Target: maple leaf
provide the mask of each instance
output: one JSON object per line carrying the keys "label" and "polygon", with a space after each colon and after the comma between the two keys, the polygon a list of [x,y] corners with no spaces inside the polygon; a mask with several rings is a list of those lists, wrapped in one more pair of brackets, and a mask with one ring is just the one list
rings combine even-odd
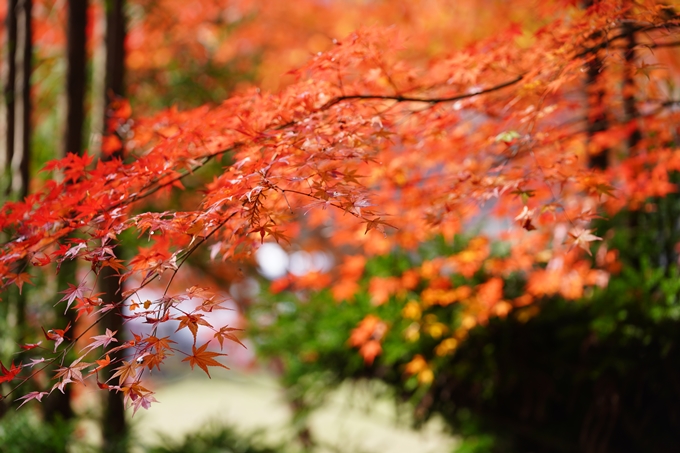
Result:
{"label": "maple leaf", "polygon": [[66,384],[72,382],[76,382],[85,385],[84,379],[82,375],[82,370],[89,367],[94,364],[86,362],[81,362],[82,356],[73,361],[71,365],[67,367],[62,367],[55,370],[55,379],[61,379],[60,383],[56,384],[56,388],[63,392],[63,389]]}
{"label": "maple leaf", "polygon": [[51,261],[50,257],[44,254],[39,254],[41,255],[34,255],[31,259],[31,264],[35,266],[41,267],[51,263]]}
{"label": "maple leaf", "polygon": [[40,346],[40,344],[43,342],[41,341],[38,342],[33,344],[28,344],[20,345],[21,348],[25,350],[30,350]]}
{"label": "maple leaf", "polygon": [[199,325],[207,326],[208,327],[213,327],[208,322],[203,319],[204,315],[200,314],[186,314],[188,315],[179,316],[175,319],[181,322],[175,332],[185,328],[188,328],[191,332],[194,338],[194,343],[195,343]]}
{"label": "maple leaf", "polygon": [[87,287],[82,283],[76,286],[68,282],[69,288],[59,293],[66,295],[57,302],[67,301],[67,306],[64,313],[65,315],[72,304],[76,299],[84,298],[85,292],[92,290]]}
{"label": "maple leaf", "polygon": [[107,383],[113,379],[117,377],[119,378],[119,385],[123,385],[128,378],[132,378],[136,376],[137,367],[141,366],[134,360],[130,361],[123,361],[123,365],[115,369],[116,371],[107,381]]}
{"label": "maple leaf", "polygon": [[151,371],[155,366],[159,371],[161,365],[166,357],[172,354],[172,350],[171,343],[177,343],[167,337],[159,338],[154,336],[150,336],[145,340],[148,346],[144,350],[153,348],[157,351],[154,353],[148,353],[144,358],[144,363]]}
{"label": "maple leaf", "polygon": [[101,307],[99,311],[104,312],[110,310],[107,306],[103,306],[103,302],[101,298],[96,297],[102,293],[98,293],[91,297],[86,297],[78,298],[75,306],[73,307],[76,312],[76,322],[84,314],[90,315],[94,311],[95,307]]}
{"label": "maple leaf", "polygon": [[30,275],[27,273],[23,273],[17,274],[9,273],[8,275],[10,282],[16,284],[19,289],[19,294],[23,293],[22,292],[24,283],[33,284],[30,280]]}
{"label": "maple leaf", "polygon": [[208,366],[216,366],[228,369],[229,368],[215,360],[214,357],[221,356],[227,356],[227,354],[208,351],[206,350],[210,342],[207,342],[197,349],[195,345],[192,346],[192,354],[182,360],[183,362],[188,361],[193,369],[195,365],[199,366],[210,377]]}
{"label": "maple leaf", "polygon": [[0,364],[0,372],[2,373],[0,376],[0,383],[5,382],[9,382],[13,380],[17,376],[20,371],[22,367],[21,364],[19,367],[15,366],[14,362],[12,362],[9,369],[5,368],[1,361]]}
{"label": "maple leaf", "polygon": [[26,366],[32,367],[38,364],[46,362],[46,360],[45,358],[41,358],[37,359],[33,358],[29,360],[31,362],[25,365]]}
{"label": "maple leaf", "polygon": [[51,329],[46,332],[42,326],[41,327],[46,338],[49,340],[55,341],[54,351],[56,354],[56,350],[60,344],[64,341],[65,337],[65,333],[70,329],[71,325],[70,321],[64,329]]}
{"label": "maple leaf", "polygon": [[102,268],[105,267],[111,267],[115,271],[117,275],[120,275],[120,271],[124,271],[126,268],[123,263],[123,261],[114,257],[112,257],[105,260],[99,262]]}
{"label": "maple leaf", "polygon": [[[87,377],[97,373],[100,370],[110,365],[111,361],[109,354],[107,354],[104,359],[96,360],[95,362],[98,366],[94,369],[88,373]],[[97,382],[100,388],[103,388],[99,382],[97,377]]]}
{"label": "maple leaf", "polygon": [[603,239],[592,234],[594,230],[586,229],[576,228],[569,232],[569,236],[573,239],[573,244],[586,251],[589,255],[593,256],[590,250],[590,243],[596,241],[600,241]]}
{"label": "maple leaf", "polygon": [[34,391],[16,399],[15,402],[22,400],[24,400],[17,408],[17,410],[23,406],[25,404],[30,401],[35,399],[39,402],[41,402],[44,396],[49,394],[49,392],[41,391]]}
{"label": "maple leaf", "polygon": [[220,344],[220,348],[223,349],[223,343],[224,339],[227,339],[237,343],[247,349],[245,345],[233,334],[229,332],[237,331],[241,331],[242,329],[233,328],[225,326],[218,331],[214,334],[214,338],[216,338]]}
{"label": "maple leaf", "polygon": [[152,402],[158,402],[153,396],[155,393],[143,387],[139,382],[133,382],[130,386],[123,389],[125,396],[125,402],[127,403],[131,402],[131,407],[134,407],[133,416],[139,408],[149,409]]}
{"label": "maple leaf", "polygon": [[106,327],[106,331],[104,335],[92,336],[93,341],[80,351],[86,354],[98,347],[102,346],[104,347],[108,346],[112,342],[118,342],[118,340],[114,337],[117,331],[112,331]]}
{"label": "maple leaf", "polygon": [[132,406],[134,408],[133,412],[133,416],[141,406],[142,407],[147,410],[149,409],[152,402],[159,402],[152,396],[154,392],[150,392],[145,394],[138,397],[133,401]]}

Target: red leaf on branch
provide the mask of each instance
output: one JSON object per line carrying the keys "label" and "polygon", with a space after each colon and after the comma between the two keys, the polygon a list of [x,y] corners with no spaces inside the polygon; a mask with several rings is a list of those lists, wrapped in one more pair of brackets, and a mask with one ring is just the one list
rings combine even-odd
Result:
{"label": "red leaf on branch", "polygon": [[15,401],[25,400],[17,407],[17,409],[21,407],[28,402],[35,399],[36,400],[40,402],[41,402],[44,396],[49,394],[49,392],[41,391],[34,391],[16,399]]}
{"label": "red leaf on branch", "polygon": [[18,368],[12,361],[10,368],[8,370],[0,361],[0,372],[2,373],[0,376],[0,383],[12,381],[17,376],[21,369],[21,364]]}
{"label": "red leaf on branch", "polygon": [[35,348],[39,346],[42,342],[40,340],[40,342],[32,344],[28,344],[20,345],[21,348],[25,350],[30,350]]}
{"label": "red leaf on branch", "polygon": [[71,327],[70,321],[64,329],[51,329],[47,331],[41,326],[41,330],[42,329],[45,336],[48,340],[55,341],[54,351],[55,353],[58,346],[63,342],[65,338],[65,334]]}
{"label": "red leaf on branch", "polygon": [[107,328],[105,334],[91,337],[92,342],[80,351],[86,354],[100,346],[106,347],[112,342],[118,342],[118,340],[114,337],[117,331],[112,331]]}
{"label": "red leaf on branch", "polygon": [[208,351],[206,350],[209,343],[209,341],[197,349],[195,345],[192,348],[193,354],[183,359],[182,362],[188,361],[193,369],[195,365],[199,366],[203,370],[204,370],[209,377],[211,377],[208,368],[209,366],[220,367],[227,369],[229,368],[215,360],[214,357],[221,356],[226,356],[227,354]]}
{"label": "red leaf on branch", "polygon": [[65,315],[72,304],[76,299],[83,298],[85,293],[92,290],[82,283],[77,286],[70,283],[68,283],[69,287],[68,289],[60,292],[62,294],[66,294],[58,302],[67,301],[67,306],[64,313]]}

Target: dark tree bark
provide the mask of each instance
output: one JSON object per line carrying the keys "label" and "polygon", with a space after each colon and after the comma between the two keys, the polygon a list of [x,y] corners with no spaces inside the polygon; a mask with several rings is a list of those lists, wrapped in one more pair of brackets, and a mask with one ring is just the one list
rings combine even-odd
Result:
{"label": "dark tree bark", "polygon": [[16,53],[15,57],[16,65],[14,107],[15,116],[13,148],[11,163],[11,190],[14,196],[21,200],[28,194],[29,186],[30,139],[31,122],[30,81],[32,69],[32,29],[31,22],[32,0],[18,0],[15,11],[17,27]]}
{"label": "dark tree bark", "polygon": [[[86,60],[86,35],[88,0],[70,0],[68,4],[67,53],[66,106],[66,118],[62,154],[64,158],[68,153],[81,154],[83,150],[83,131],[85,120]],[[60,418],[65,420],[74,417],[72,405],[72,394],[70,386],[66,386],[63,393],[53,392],[45,401],[43,407],[45,420],[53,420]],[[63,288],[76,279],[77,265],[75,261],[70,261],[63,264],[58,275],[58,287]],[[75,324],[75,313],[70,309],[66,314],[62,314],[61,305],[57,307],[57,317],[60,323],[64,325],[68,323]]]}
{"label": "dark tree bark", "polygon": [[[105,42],[106,50],[104,94],[106,106],[116,98],[124,96],[125,56],[125,50],[124,46],[126,30],[126,21],[124,11],[125,4],[124,0],[106,0],[106,29]],[[128,450],[127,439],[127,427],[122,393],[108,392],[102,423],[104,447],[105,452],[120,452]],[[104,267],[99,277],[100,287],[104,294],[102,298],[106,303],[121,303],[122,286],[118,277],[112,268]],[[104,318],[103,327],[119,332],[123,330],[122,318],[119,310],[113,310]],[[111,134],[117,134],[119,131],[109,130],[108,113],[110,109],[104,108],[104,137]],[[113,154],[109,158],[123,158],[122,150]],[[105,378],[109,378],[112,371],[108,369]],[[116,253],[121,253],[119,248]]]}
{"label": "dark tree bark", "polygon": [[85,121],[85,108],[84,104],[86,88],[86,36],[88,0],[69,0],[68,5],[67,59],[66,114],[66,125],[64,143],[64,157],[68,152],[79,154],[83,151],[83,128]]}
{"label": "dark tree bark", "polygon": [[[606,114],[605,95],[605,91],[601,83],[600,75],[603,70],[603,62],[598,52],[587,64],[586,92],[587,100],[587,127],[586,125],[588,143],[592,143],[595,135],[608,129],[610,125]],[[609,164],[608,159],[609,149],[602,149],[596,154],[589,154],[589,167],[604,170]],[[587,9],[597,4],[600,0],[589,0],[584,2],[583,6]]]}
{"label": "dark tree bark", "polygon": [[125,59],[125,50],[124,46],[126,31],[126,21],[124,13],[125,0],[105,0],[106,6],[106,57],[105,96],[113,95],[122,97],[124,95]]}
{"label": "dark tree bark", "polygon": [[6,21],[6,28],[7,32],[6,39],[7,44],[6,51],[6,59],[7,71],[5,76],[4,97],[4,140],[2,144],[3,148],[0,158],[0,170],[6,181],[0,189],[7,195],[11,190],[11,164],[13,155],[15,128],[15,89],[16,67],[15,57],[16,53],[17,31],[17,20],[16,13],[18,0],[9,0]]}
{"label": "dark tree bark", "polygon": [[[127,451],[127,427],[123,397],[123,393],[111,391],[107,393],[102,422],[103,450],[110,453]],[[121,300],[121,294],[122,286],[119,282],[119,277],[111,267],[104,267],[99,275],[100,289],[104,303],[120,304]],[[103,319],[103,327],[121,333],[123,328],[120,310],[113,310]],[[112,370],[104,369],[102,377],[105,381],[111,377]],[[112,361],[117,357],[111,357]]]}

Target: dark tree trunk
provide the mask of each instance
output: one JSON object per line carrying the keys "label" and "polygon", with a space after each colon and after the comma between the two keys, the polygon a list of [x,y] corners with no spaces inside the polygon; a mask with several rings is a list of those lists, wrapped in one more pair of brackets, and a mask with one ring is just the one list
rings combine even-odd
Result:
{"label": "dark tree trunk", "polygon": [[63,155],[70,153],[82,154],[83,148],[83,128],[85,121],[85,109],[84,104],[86,88],[86,36],[88,0],[69,0],[68,5],[67,72],[67,80],[66,93],[67,97],[66,108],[66,124]]}
{"label": "dark tree trunk", "polygon": [[[66,125],[65,123],[62,157],[65,157],[68,153],[81,154],[83,150],[83,129],[85,121],[86,53],[86,35],[88,0],[70,0],[68,4],[67,55],[66,104]],[[54,392],[46,399],[43,407],[46,420],[53,420],[57,418],[69,419],[74,416],[72,405],[72,394],[70,386],[65,386],[64,393]],[[58,276],[58,288],[65,288],[67,284],[76,280],[77,264],[74,260],[63,263]],[[62,305],[58,305],[57,310],[57,318],[60,324],[75,323],[75,314],[71,309],[65,314],[61,313]]]}
{"label": "dark tree trunk", "polygon": [[126,30],[126,22],[124,12],[124,0],[105,0],[106,6],[106,57],[105,96],[113,95],[122,97],[124,95],[125,57],[125,50],[124,46]]}
{"label": "dark tree trunk", "polygon": [[32,0],[18,0],[15,11],[17,24],[16,53],[16,61],[14,109],[15,115],[13,150],[11,162],[11,190],[15,198],[21,200],[28,194],[29,186],[30,138],[31,123],[30,80],[32,69],[32,42],[31,38],[32,32],[31,22]]}
{"label": "dark tree trunk", "polygon": [[[106,0],[106,30],[105,41],[106,49],[104,93],[105,105],[116,98],[124,96],[125,54],[124,41],[125,43],[126,23],[124,9],[125,4],[124,0]],[[102,423],[103,441],[104,452],[122,452],[128,450],[127,437],[127,427],[122,393],[108,392]],[[112,267],[104,267],[99,277],[103,299],[108,303],[117,303],[121,301],[122,286]],[[122,318],[119,310],[113,310],[104,318],[103,326],[119,333],[123,330]],[[103,135],[117,134],[117,131],[109,130],[108,114],[109,108],[104,108],[104,128]],[[122,150],[109,157],[123,159]],[[104,379],[108,379],[112,371],[108,370]],[[116,253],[121,252],[120,247]]]}
{"label": "dark tree trunk", "polygon": [[[596,134],[606,131],[609,127],[609,122],[606,114],[605,95],[606,94],[604,88],[601,84],[601,79],[600,75],[603,70],[603,63],[598,51],[587,64],[586,92],[587,100],[587,125],[586,127],[588,144],[592,143]],[[604,170],[609,165],[608,158],[609,150],[605,148],[600,150],[595,154],[589,154],[589,167]],[[584,8],[589,8],[598,3],[600,0],[589,0],[583,3]],[[600,36],[593,36],[594,39]]]}
{"label": "dark tree trunk", "polygon": [[4,194],[8,194],[11,190],[11,164],[13,155],[15,128],[15,89],[16,67],[17,19],[16,13],[18,0],[9,0],[6,21],[6,40],[7,44],[6,51],[6,63],[7,71],[5,76],[4,97],[4,132],[5,136],[2,144],[3,148],[0,158],[0,170],[5,181],[0,189]]}
{"label": "dark tree trunk", "polygon": [[[114,453],[127,451],[127,427],[124,404],[122,393],[111,391],[106,394],[106,401],[102,423],[103,449],[106,452]],[[117,304],[121,302],[121,292],[122,286],[119,282],[119,277],[111,267],[104,267],[99,275],[100,289],[104,303],[112,303]],[[103,328],[107,328],[118,332],[118,336],[122,331],[123,325],[119,310],[111,310],[103,320]],[[108,369],[103,369],[103,379],[108,380],[113,372]],[[116,360],[115,355],[111,360]]]}

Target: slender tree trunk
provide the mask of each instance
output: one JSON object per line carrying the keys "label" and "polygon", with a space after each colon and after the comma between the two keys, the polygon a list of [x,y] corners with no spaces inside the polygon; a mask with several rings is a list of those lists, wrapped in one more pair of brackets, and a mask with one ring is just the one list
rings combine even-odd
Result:
{"label": "slender tree trunk", "polygon": [[125,0],[105,0],[106,8],[106,32],[105,36],[106,48],[106,55],[105,96],[124,96],[125,58],[125,50],[124,46],[126,31],[126,21],[124,13]]}
{"label": "slender tree trunk", "polygon": [[86,36],[88,0],[69,0],[68,5],[67,72],[67,80],[66,93],[67,97],[66,110],[66,124],[63,155],[70,153],[82,154],[83,148],[83,131],[85,120],[85,111],[84,100],[86,84]]}
{"label": "slender tree trunk", "polygon": [[[113,453],[128,451],[127,438],[127,427],[123,397],[122,393],[111,391],[106,394],[106,402],[102,421],[103,451]],[[104,303],[112,303],[117,304],[121,302],[121,294],[122,286],[119,282],[119,277],[111,267],[104,267],[99,275],[100,289]],[[118,332],[118,336],[123,331],[122,318],[119,310],[113,310],[103,319],[103,327]],[[108,380],[111,376],[112,370],[103,369],[103,379]],[[114,360],[115,356],[110,358]]]}
{"label": "slender tree trunk", "polygon": [[6,21],[6,63],[7,70],[4,76],[4,95],[2,112],[3,116],[0,127],[3,127],[3,140],[1,144],[2,148],[0,152],[0,171],[4,181],[0,188],[3,194],[8,194],[11,190],[11,164],[13,155],[15,128],[15,89],[16,67],[17,19],[16,14],[18,0],[9,0]]}
{"label": "slender tree trunk", "polygon": [[[124,65],[126,24],[124,12],[125,0],[106,0],[106,28],[105,39],[106,49],[104,95],[106,105],[115,98],[124,96],[124,81],[125,69]],[[122,452],[128,450],[127,437],[127,427],[122,393],[108,392],[102,423],[103,441],[104,452]],[[121,303],[122,286],[118,277],[112,268],[104,267],[99,277],[100,287],[104,294],[102,298],[106,303]],[[123,330],[122,318],[119,310],[115,310],[105,317],[103,327],[119,332]],[[108,109],[105,109],[104,122],[104,136],[118,132],[109,130],[107,114]],[[122,149],[119,153],[115,153],[110,158],[122,158]],[[105,380],[109,378],[112,370],[108,370]],[[122,251],[118,247],[117,254]]]}
{"label": "slender tree trunk", "polygon": [[[16,71],[15,78],[15,94],[14,143],[11,163],[12,183],[12,197],[22,201],[28,194],[30,182],[29,167],[31,153],[30,144],[31,122],[31,88],[30,81],[32,70],[32,25],[31,21],[32,5],[31,0],[19,0],[15,11],[17,23]],[[12,304],[16,331],[16,341],[23,343],[26,332],[26,292],[22,294],[15,293]],[[23,260],[18,263],[18,268],[22,269],[27,266],[27,261]]]}
{"label": "slender tree trunk", "polygon": [[[83,132],[85,120],[86,56],[86,36],[88,0],[69,0],[68,5],[67,55],[66,106],[66,117],[62,153],[63,158],[69,153],[81,154],[83,150]],[[45,400],[43,407],[45,420],[53,420],[57,418],[68,419],[73,418],[72,397],[71,387],[65,386],[64,393],[54,392]],[[63,264],[58,275],[58,288],[65,288],[67,284],[75,281],[77,277],[77,261],[68,261]],[[62,314],[62,305],[57,307],[57,316],[58,322],[64,325],[68,323],[75,324],[75,313],[70,309],[66,314]]]}
{"label": "slender tree trunk", "polygon": [[[605,92],[600,75],[603,70],[603,62],[598,52],[587,64],[587,75],[585,88],[587,99],[587,124],[586,128],[587,134],[587,141],[589,145],[593,142],[596,134],[606,131],[609,127],[609,122],[606,113]],[[605,148],[600,150],[595,154],[589,153],[589,167],[604,170],[609,164],[608,159],[609,149]],[[599,2],[599,0],[586,0],[583,5],[584,8],[589,8]]]}
{"label": "slender tree trunk", "polygon": [[11,161],[11,172],[12,176],[11,189],[15,197],[21,200],[28,194],[29,186],[30,131],[31,127],[30,78],[32,70],[32,31],[31,22],[32,0],[18,0],[16,7],[17,25],[15,91],[15,126],[13,150]]}
{"label": "slender tree trunk", "polygon": [[[605,91],[601,84],[600,74],[603,69],[602,59],[596,55],[587,65],[586,95],[588,99],[587,122],[587,136],[588,144],[593,143],[595,136],[599,133],[606,131],[609,127],[609,122],[606,113],[606,107],[604,99],[605,95]],[[608,160],[609,148],[599,149],[596,154],[589,154],[589,167],[602,170],[606,169],[609,163]]]}
{"label": "slender tree trunk", "polygon": [[[18,0],[9,0],[5,26],[6,33],[5,37],[6,47],[3,53],[5,60],[3,67],[6,68],[2,75],[3,81],[3,97],[0,109],[0,202],[4,202],[5,198],[13,199],[12,188],[12,161],[14,153],[15,139],[15,104],[16,92],[15,88],[16,78],[17,14],[19,15]],[[7,294],[5,303],[0,305],[0,315],[4,321],[4,327],[11,331],[7,334],[15,336],[16,323],[15,321],[17,308],[23,307],[23,300],[16,289],[10,289]],[[0,403],[0,418],[5,415],[8,408],[4,399]]]}

